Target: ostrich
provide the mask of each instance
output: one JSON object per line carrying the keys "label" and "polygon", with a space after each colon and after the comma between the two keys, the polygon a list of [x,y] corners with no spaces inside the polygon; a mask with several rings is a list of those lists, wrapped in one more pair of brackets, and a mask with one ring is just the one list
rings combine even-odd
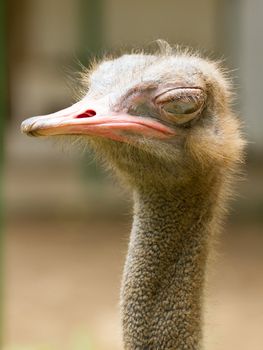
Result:
{"label": "ostrich", "polygon": [[128,350],[196,350],[202,348],[202,303],[208,257],[229,196],[232,182],[241,161],[244,143],[240,130],[240,123],[231,110],[231,91],[230,82],[216,63],[189,52],[180,52],[167,46],[164,51],[153,54],[140,53],[123,55],[117,58],[105,60],[85,72],[83,76],[86,86],[85,93],[79,101],[68,108],[46,116],[39,116],[24,120],[21,131],[31,136],[68,135],[92,146],[97,154],[103,158],[117,174],[123,183],[132,189],[134,201],[134,216],[121,287],[121,313],[124,348]]}

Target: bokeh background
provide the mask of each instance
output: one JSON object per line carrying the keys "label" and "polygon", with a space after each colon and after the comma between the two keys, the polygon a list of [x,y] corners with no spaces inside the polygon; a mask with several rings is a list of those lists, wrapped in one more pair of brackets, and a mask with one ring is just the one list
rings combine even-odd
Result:
{"label": "bokeh background", "polygon": [[79,62],[88,66],[90,58],[123,49],[148,47],[154,40],[162,38],[173,44],[189,45],[212,58],[223,59],[233,78],[237,95],[235,107],[244,123],[244,131],[249,142],[244,180],[238,185],[238,195],[228,218],[209,281],[206,300],[205,337],[206,348],[217,350],[261,350],[263,346],[262,330],[263,324],[263,162],[262,72],[263,52],[262,36],[263,32],[263,2],[259,0],[142,0],[7,0],[1,11],[1,24],[6,23],[6,36],[1,34],[1,53],[8,52],[1,64],[1,101],[1,130],[4,134],[4,205],[5,219],[4,272],[5,276],[4,299],[4,350],[45,350],[51,349],[80,350],[116,350],[121,348],[118,302],[119,288],[131,221],[131,204],[128,198],[93,160],[91,152],[82,153],[76,150],[65,150],[49,141],[42,141],[25,137],[19,131],[21,121],[30,116],[52,112],[72,103],[74,81],[70,72],[79,70]]}

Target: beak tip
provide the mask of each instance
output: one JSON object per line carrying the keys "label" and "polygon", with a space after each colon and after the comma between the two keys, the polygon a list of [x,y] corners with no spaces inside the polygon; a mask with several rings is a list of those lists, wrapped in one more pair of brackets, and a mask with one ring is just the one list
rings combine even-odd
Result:
{"label": "beak tip", "polygon": [[20,128],[21,132],[27,134],[29,132],[30,128],[30,124],[27,123],[27,121],[23,121],[25,122],[22,122]]}
{"label": "beak tip", "polygon": [[34,117],[32,118],[27,119],[21,123],[20,130],[22,134],[25,134],[29,136],[36,136],[34,135],[33,124],[34,124],[33,121]]}

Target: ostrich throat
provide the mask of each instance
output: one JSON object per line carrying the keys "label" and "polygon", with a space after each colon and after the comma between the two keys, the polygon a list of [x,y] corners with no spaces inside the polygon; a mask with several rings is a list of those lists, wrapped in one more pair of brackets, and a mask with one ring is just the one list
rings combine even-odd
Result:
{"label": "ostrich throat", "polygon": [[[179,349],[200,350],[202,321],[202,295],[205,277],[205,268],[210,235],[209,228],[213,215],[216,191],[206,188],[206,192],[196,181],[189,186],[177,186],[169,189],[151,188],[136,190],[134,194],[134,219],[124,273],[121,299],[125,349]],[[202,184],[207,187],[215,187],[215,183],[211,181],[214,185]]]}

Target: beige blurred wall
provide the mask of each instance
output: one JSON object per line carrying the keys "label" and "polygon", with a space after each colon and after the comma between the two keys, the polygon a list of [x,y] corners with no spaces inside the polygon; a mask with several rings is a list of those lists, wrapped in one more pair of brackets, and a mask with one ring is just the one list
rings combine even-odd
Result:
{"label": "beige blurred wall", "polygon": [[[15,125],[29,115],[49,112],[53,108],[71,102],[70,90],[67,86],[66,76],[67,70],[83,49],[81,45],[86,44],[80,42],[81,35],[80,30],[86,26],[81,23],[89,20],[93,13],[81,13],[81,1],[69,0],[44,1],[40,0],[22,0],[19,6],[25,9],[16,15],[24,17],[22,30],[19,26],[14,28],[11,47],[14,54],[11,58],[12,63],[11,70],[11,103],[12,119]],[[172,43],[177,43],[191,45],[209,50],[215,50],[216,46],[215,29],[216,1],[208,0],[201,0],[197,2],[192,0],[180,1],[142,1],[136,0],[131,2],[118,0],[102,1],[103,41],[108,49],[115,48],[137,46],[143,46],[159,38],[165,39]],[[21,29],[24,33],[23,37],[24,45],[20,45],[20,51],[13,48],[19,47]],[[12,0],[10,5],[16,8],[18,1]],[[88,30],[89,26],[86,24],[88,38],[89,34]],[[21,54],[23,50],[23,60]]]}
{"label": "beige blurred wall", "polygon": [[112,0],[105,1],[106,39],[107,44],[113,47],[126,45],[144,45],[159,38],[167,40],[172,43],[186,44],[210,50],[216,50],[216,18],[217,0],[201,0],[197,1],[189,0],[180,1],[176,0],[158,1],[145,0],[145,1],[136,0],[132,1]]}
{"label": "beige blurred wall", "polygon": [[[12,16],[9,20],[11,33],[10,44],[10,90],[11,112],[13,124],[17,128],[21,120],[31,115],[47,113],[72,103],[72,93],[67,84],[68,71],[79,58],[85,63],[85,54],[96,40],[102,42],[102,49],[109,51],[121,48],[142,47],[159,38],[167,40],[171,43],[193,46],[212,57],[225,58],[225,65],[233,70],[238,97],[236,109],[241,111],[241,117],[245,122],[245,128],[253,149],[263,149],[263,119],[261,115],[261,91],[263,51],[262,39],[263,25],[261,18],[263,11],[263,1],[259,0],[165,0],[146,1],[98,0],[46,0],[10,0],[9,5],[12,9]],[[101,18],[94,18],[98,14]]]}

